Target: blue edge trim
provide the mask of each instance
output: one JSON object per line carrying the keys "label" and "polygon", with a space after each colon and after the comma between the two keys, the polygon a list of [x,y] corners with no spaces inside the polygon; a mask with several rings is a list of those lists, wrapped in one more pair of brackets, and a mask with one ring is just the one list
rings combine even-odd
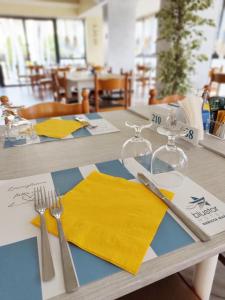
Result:
{"label": "blue edge trim", "polygon": [[[37,242],[36,238],[32,238],[23,241],[0,247],[0,267],[1,271],[0,280],[0,299],[10,300],[11,299],[42,299],[37,246]],[[80,285],[84,285],[121,271],[121,269],[71,244],[70,245],[71,253],[74,261]],[[151,244],[151,246],[157,256],[162,255],[195,242],[182,227],[167,213],[166,214]],[[55,187],[60,194],[66,193],[83,179],[79,167],[51,173]],[[100,172],[107,174],[124,178],[129,180],[134,178],[122,164],[119,160],[97,163],[96,166]],[[139,158],[138,162],[144,166],[142,161]],[[29,286],[29,289],[23,288]],[[32,296],[29,294],[32,290]],[[168,166],[163,166],[167,168]]]}

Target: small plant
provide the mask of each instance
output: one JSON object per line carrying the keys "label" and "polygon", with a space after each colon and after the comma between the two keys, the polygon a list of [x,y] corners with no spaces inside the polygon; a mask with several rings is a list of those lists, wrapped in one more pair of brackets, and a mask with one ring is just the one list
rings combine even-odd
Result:
{"label": "small plant", "polygon": [[195,70],[196,61],[203,61],[208,59],[207,56],[198,53],[201,44],[206,38],[201,28],[202,25],[214,26],[214,23],[212,19],[208,19],[202,18],[198,13],[208,8],[212,5],[213,0],[168,0],[166,6],[160,10],[160,11],[157,15],[159,23],[159,41],[165,43],[165,50],[160,51],[158,54],[158,74],[157,78],[162,84],[162,89],[159,94],[162,96],[174,94],[185,94],[190,86],[190,76]]}

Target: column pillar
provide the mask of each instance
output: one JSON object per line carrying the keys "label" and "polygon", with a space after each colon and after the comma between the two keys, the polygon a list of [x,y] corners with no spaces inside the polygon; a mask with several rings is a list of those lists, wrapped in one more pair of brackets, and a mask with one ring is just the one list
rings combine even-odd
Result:
{"label": "column pillar", "polygon": [[134,69],[135,57],[135,24],[136,8],[137,0],[108,0],[108,47],[106,56],[107,58],[107,63],[113,70],[113,72],[119,72],[122,67],[125,72]]}

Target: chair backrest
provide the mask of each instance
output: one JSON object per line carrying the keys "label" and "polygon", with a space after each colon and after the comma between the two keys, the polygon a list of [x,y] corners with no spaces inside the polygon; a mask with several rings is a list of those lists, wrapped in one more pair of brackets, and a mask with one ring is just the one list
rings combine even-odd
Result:
{"label": "chair backrest", "polygon": [[136,69],[137,67],[137,71],[140,75],[140,73],[143,74],[144,74],[150,71],[151,68],[149,66],[143,65],[137,65]]}
{"label": "chair backrest", "polygon": [[120,73],[122,75],[127,77],[127,82],[128,80],[127,84],[128,94],[128,106],[131,106],[131,101],[132,91],[133,93],[132,88],[133,74],[133,70],[128,71],[124,71],[123,68],[121,68]]}
{"label": "chair backrest", "polygon": [[17,113],[22,117],[26,119],[32,119],[45,118],[61,116],[66,115],[89,113],[89,109],[88,94],[87,90],[83,90],[82,94],[83,98],[83,99],[82,103],[76,104],[67,104],[55,102],[49,102],[37,104],[29,107],[20,109]]}
{"label": "chair backrest", "polygon": [[0,103],[3,105],[9,105],[10,103],[8,96],[0,96]]}
{"label": "chair backrest", "polygon": [[149,105],[160,104],[165,104],[174,103],[176,102],[184,99],[184,96],[175,94],[174,95],[170,95],[165,97],[162,99],[158,99],[156,98],[157,94],[157,91],[155,89],[151,89],[149,92]]}
{"label": "chair backrest", "polygon": [[[52,73],[53,91],[53,95],[55,100],[61,100],[62,98],[62,96],[66,98],[67,98],[67,84],[66,71],[58,70],[54,70]],[[63,95],[62,93],[63,90]]]}
{"label": "chair backrest", "polygon": [[96,111],[99,111],[99,93],[100,91],[111,92],[117,90],[124,91],[124,105],[126,109],[128,105],[128,76],[126,75],[123,76],[119,75],[114,77],[112,76],[103,78],[99,78],[96,74],[95,76],[95,107]]}
{"label": "chair backrest", "polygon": [[31,65],[27,67],[29,70],[31,75],[36,75],[43,74],[44,72],[44,67],[41,65]]}
{"label": "chair backrest", "polygon": [[58,67],[55,69],[54,70],[54,71],[59,72],[69,72],[71,70],[71,66],[65,66],[63,67]]}
{"label": "chair backrest", "polygon": [[76,70],[77,72],[88,71],[88,67],[84,66],[82,67],[77,67]]}
{"label": "chair backrest", "polygon": [[222,69],[214,68],[212,68],[209,72],[210,81],[208,87],[209,87],[209,91],[211,95],[218,95],[219,93],[220,88],[220,84],[225,84],[225,73],[222,72]]}
{"label": "chair backrest", "polygon": [[95,65],[93,66],[92,67],[94,73],[99,73],[103,71],[104,71],[105,68],[103,67],[105,66]]}
{"label": "chair backrest", "polygon": [[225,83],[225,73],[212,73],[211,76],[210,80],[211,84],[212,82],[221,83]]}

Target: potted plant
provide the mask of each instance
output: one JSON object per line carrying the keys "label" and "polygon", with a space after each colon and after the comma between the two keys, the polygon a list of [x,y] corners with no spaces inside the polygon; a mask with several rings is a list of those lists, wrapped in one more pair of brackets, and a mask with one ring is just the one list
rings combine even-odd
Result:
{"label": "potted plant", "polygon": [[159,24],[159,42],[161,45],[161,52],[159,49],[157,56],[158,60],[157,79],[162,85],[160,89],[160,95],[162,96],[176,94],[185,94],[190,86],[190,76],[195,70],[195,65],[197,61],[203,61],[209,59],[205,55],[198,52],[203,41],[206,39],[205,34],[202,30],[202,26],[205,25],[214,26],[214,23],[212,19],[205,19],[198,13],[208,8],[212,5],[213,0],[166,0],[164,6],[157,15]]}

